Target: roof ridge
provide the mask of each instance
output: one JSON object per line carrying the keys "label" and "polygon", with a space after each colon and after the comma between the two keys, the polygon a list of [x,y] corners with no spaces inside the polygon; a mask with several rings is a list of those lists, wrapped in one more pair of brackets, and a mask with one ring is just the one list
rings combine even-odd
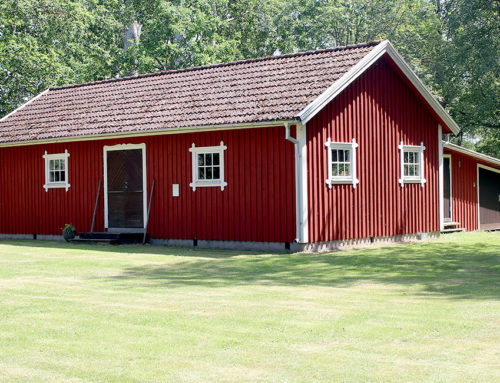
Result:
{"label": "roof ridge", "polygon": [[382,40],[372,40],[372,41],[361,43],[315,50],[305,51],[274,56],[268,56],[239,60],[226,63],[212,64],[207,65],[183,68],[162,71],[147,73],[139,75],[108,79],[76,84],[53,87],[49,87],[49,91],[68,89],[94,85],[118,82],[172,74],[216,68],[230,66],[240,65],[242,64],[282,59],[324,53],[339,51],[378,45]]}

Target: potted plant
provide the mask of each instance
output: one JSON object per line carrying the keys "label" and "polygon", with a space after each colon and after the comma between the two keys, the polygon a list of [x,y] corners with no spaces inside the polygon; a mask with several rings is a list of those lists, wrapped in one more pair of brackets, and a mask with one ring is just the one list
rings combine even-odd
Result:
{"label": "potted plant", "polygon": [[66,241],[68,241],[74,238],[75,238],[76,232],[76,230],[72,224],[65,224],[64,228],[62,229],[63,237]]}

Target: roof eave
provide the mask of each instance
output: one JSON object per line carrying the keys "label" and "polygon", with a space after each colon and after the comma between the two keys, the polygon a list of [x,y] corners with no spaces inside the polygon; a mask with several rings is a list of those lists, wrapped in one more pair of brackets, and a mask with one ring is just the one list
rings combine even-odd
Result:
{"label": "roof eave", "polygon": [[110,133],[94,135],[87,135],[57,138],[41,139],[22,141],[0,142],[0,148],[4,147],[27,146],[32,145],[87,141],[128,138],[173,134],[192,133],[228,130],[234,130],[256,128],[267,128],[283,126],[286,124],[296,125],[301,124],[301,121],[296,118],[288,118],[290,119],[270,120],[229,124],[211,125],[187,127],[137,131],[122,133]]}
{"label": "roof eave", "polygon": [[477,152],[457,145],[448,142],[444,142],[442,147],[449,149],[449,150],[458,152],[494,165],[500,167],[500,159]]}
{"label": "roof eave", "polygon": [[317,98],[304,108],[298,115],[303,124],[309,121],[332,100],[338,95],[385,54],[388,54],[398,67],[417,90],[443,122],[455,135],[459,133],[460,128],[453,119],[426,87],[388,40],[385,40],[380,43],[339,79],[333,84]]}

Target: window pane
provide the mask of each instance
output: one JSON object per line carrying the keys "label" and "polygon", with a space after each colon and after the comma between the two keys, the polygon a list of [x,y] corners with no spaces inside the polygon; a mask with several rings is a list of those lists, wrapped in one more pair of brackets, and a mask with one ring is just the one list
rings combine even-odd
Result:
{"label": "window pane", "polygon": [[204,155],[202,154],[198,154],[198,166],[203,166],[204,164]]}
{"label": "window pane", "polygon": [[213,168],[213,179],[220,179],[220,168],[217,166]]}
{"label": "window pane", "polygon": [[338,176],[338,165],[336,164],[332,164],[332,176]]}
{"label": "window pane", "polygon": [[207,153],[205,156],[205,165],[212,165],[212,155],[211,153]]}
{"label": "window pane", "polygon": [[65,160],[60,160],[60,168],[61,170],[65,170]]}
{"label": "window pane", "polygon": [[60,179],[59,174],[61,174],[57,171],[55,172],[54,173],[54,182],[58,182],[60,181],[59,177]]}
{"label": "window pane", "polygon": [[201,167],[199,167],[198,170],[198,179],[203,180],[205,179],[205,168]]}
{"label": "window pane", "polygon": [[344,155],[345,157],[345,162],[350,162],[350,150],[346,150]]}
{"label": "window pane", "polygon": [[54,182],[54,172],[50,171],[49,172],[49,182]]}
{"label": "window pane", "polygon": [[339,164],[338,167],[339,170],[338,173],[339,176],[343,176],[344,174],[344,164]]}
{"label": "window pane", "polygon": [[338,161],[337,157],[338,159],[337,155],[337,151],[338,150],[332,149],[332,162],[336,162]]}
{"label": "window pane", "polygon": [[213,156],[213,164],[215,165],[219,165],[219,153],[214,153]]}
{"label": "window pane", "polygon": [[60,181],[64,182],[65,180],[65,171],[61,171],[60,174]]}
{"label": "window pane", "polygon": [[343,162],[344,160],[344,150],[340,150],[338,151],[339,153],[339,162]]}
{"label": "window pane", "polygon": [[415,176],[420,176],[420,168],[418,164],[415,164],[414,166]]}
{"label": "window pane", "polygon": [[347,176],[350,176],[350,163],[349,165],[348,163],[344,165],[344,169],[345,169],[344,173],[346,173],[343,175]]}
{"label": "window pane", "polygon": [[404,152],[404,162],[407,163],[409,162],[409,152]]}
{"label": "window pane", "polygon": [[404,176],[409,176],[409,165],[404,165]]}
{"label": "window pane", "polygon": [[206,179],[208,180],[212,179],[212,169],[211,167],[207,167],[206,170]]}

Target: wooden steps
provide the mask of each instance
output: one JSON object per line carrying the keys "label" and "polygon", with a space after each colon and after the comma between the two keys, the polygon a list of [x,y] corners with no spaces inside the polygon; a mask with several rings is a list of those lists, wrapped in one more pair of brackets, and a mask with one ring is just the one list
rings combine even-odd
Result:
{"label": "wooden steps", "polygon": [[462,228],[458,227],[459,223],[457,222],[445,222],[444,225],[443,230],[441,230],[441,233],[444,234],[460,232],[464,232],[466,228]]}

